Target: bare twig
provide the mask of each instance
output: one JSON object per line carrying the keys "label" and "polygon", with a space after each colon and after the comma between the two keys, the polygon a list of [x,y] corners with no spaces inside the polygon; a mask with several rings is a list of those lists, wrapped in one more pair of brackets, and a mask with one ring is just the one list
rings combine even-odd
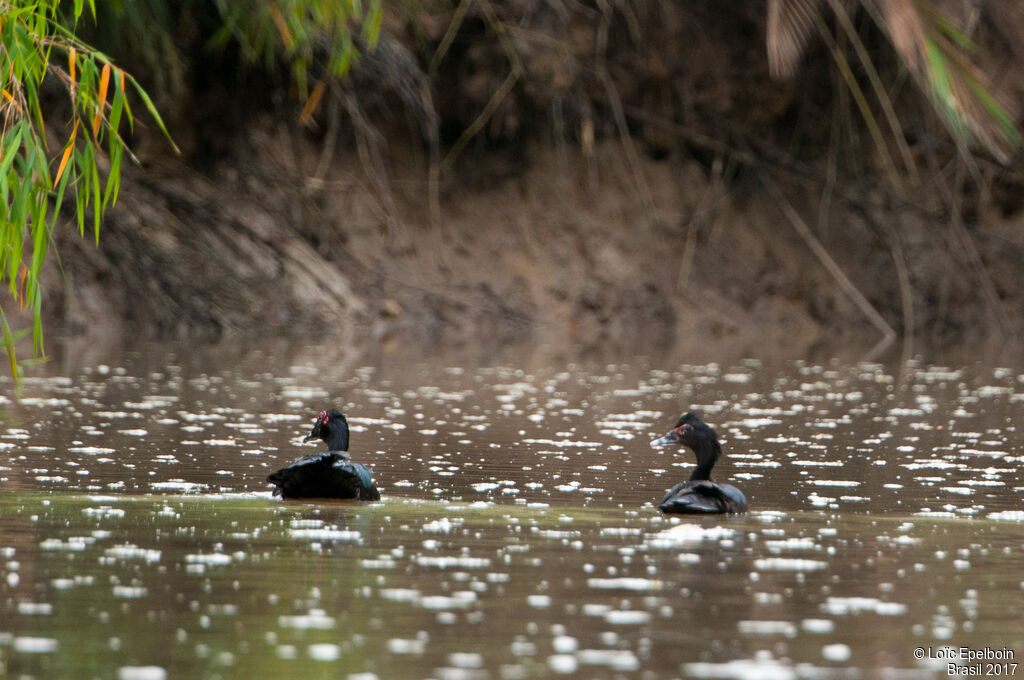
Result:
{"label": "bare twig", "polygon": [[901,308],[903,324],[902,335],[902,347],[901,356],[904,363],[913,356],[913,351],[915,328],[913,301],[913,291],[899,230],[895,229],[888,220],[882,220],[882,226],[889,240],[890,250],[896,269],[901,301]]}
{"label": "bare twig", "polygon": [[900,178],[890,154],[877,121],[871,110],[864,92],[858,82],[851,66],[845,55],[821,18],[817,17],[819,33],[828,45],[834,60],[857,106],[873,140],[879,157],[886,169],[894,185],[899,186]]}
{"label": "bare twig", "polygon": [[443,174],[447,173],[470,140],[474,138],[491,118],[498,107],[510,92],[522,75],[524,71],[521,61],[509,39],[503,23],[499,21],[492,8],[487,0],[478,0],[490,27],[498,36],[500,45],[508,58],[511,65],[511,71],[502,83],[489,99],[483,110],[477,117],[462,133],[440,164],[439,172]]}
{"label": "bare twig", "polygon": [[398,213],[391,193],[386,166],[380,149],[385,143],[382,135],[368,120],[356,96],[350,91],[343,89],[336,83],[332,83],[331,89],[339,104],[344,108],[356,131],[355,139],[358,154],[368,178],[375,188],[380,201],[383,205],[389,232],[393,233],[399,227]]}
{"label": "bare twig", "polygon": [[795,230],[847,295],[870,321],[883,335],[882,341],[887,345],[896,337],[895,331],[846,275],[829,254],[827,250],[814,235],[776,184],[763,170],[760,174],[760,180]]}
{"label": "bare twig", "polygon": [[680,260],[680,266],[677,278],[677,289],[682,290],[688,282],[691,274],[693,261],[696,254],[696,238],[700,229],[707,220],[707,215],[715,210],[724,193],[724,186],[721,178],[723,162],[721,156],[716,156],[712,165],[711,180],[707,189],[703,194],[691,218],[688,223],[683,250]]}
{"label": "bare twig", "polygon": [[826,169],[818,209],[817,232],[825,235],[829,230],[829,225],[834,193],[838,182],[838,159],[840,152],[842,122],[847,118],[845,90],[839,89],[843,96],[839,97],[839,102],[832,107],[832,116],[829,133],[828,153],[826,160]]}
{"label": "bare twig", "polygon": [[323,147],[317,166],[312,177],[307,180],[309,186],[318,188],[323,185],[323,181],[335,153],[337,137],[340,126],[339,115],[336,107],[329,107],[327,112],[328,120],[328,127],[324,138]]}
{"label": "bare twig", "polygon": [[950,213],[950,225],[955,240],[962,249],[981,286],[991,314],[996,322],[1004,339],[1011,337],[1013,333],[1010,322],[1000,300],[991,277],[976,247],[973,239],[965,227],[962,216],[962,192],[955,190],[961,187],[965,165],[962,161],[962,157],[957,157],[956,170],[954,183],[953,200]]}
{"label": "bare twig", "polygon": [[655,206],[649,186],[643,173],[637,152],[628,128],[621,100],[610,75],[607,70],[606,59],[607,34],[611,17],[605,13],[599,28],[596,52],[597,62],[596,66],[598,76],[604,87],[624,152],[643,204],[648,222],[652,221]]}
{"label": "bare twig", "polygon": [[860,38],[849,16],[839,0],[828,0],[839,23],[848,37],[854,49],[869,80],[881,107],[893,138],[902,158],[904,166],[910,175],[911,183],[915,186],[919,181],[917,168],[891,101],[882,83],[881,79],[867,50]]}
{"label": "bare twig", "polygon": [[446,32],[442,40],[431,59],[428,69],[428,73],[432,75],[436,74],[438,67],[445,56],[459,30],[473,0],[461,0],[450,22]]}

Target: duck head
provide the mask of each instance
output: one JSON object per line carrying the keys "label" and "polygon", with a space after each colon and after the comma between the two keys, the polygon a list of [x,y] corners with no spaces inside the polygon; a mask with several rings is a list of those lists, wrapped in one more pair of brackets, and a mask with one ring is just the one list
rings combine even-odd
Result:
{"label": "duck head", "polygon": [[672,430],[662,437],[651,442],[651,446],[676,446],[683,445],[692,449],[696,456],[698,464],[690,480],[709,479],[711,470],[721,453],[721,448],[717,434],[710,426],[705,423],[694,413],[689,412],[682,415]]}
{"label": "duck head", "polygon": [[717,435],[713,429],[704,423],[695,413],[689,412],[682,415],[672,430],[662,437],[651,442],[651,446],[684,445],[693,448],[701,442],[713,440],[717,443]]}
{"label": "duck head", "polygon": [[329,451],[348,451],[349,429],[346,417],[339,411],[333,409],[320,412],[310,433],[303,439],[303,443],[319,439],[326,443]]}

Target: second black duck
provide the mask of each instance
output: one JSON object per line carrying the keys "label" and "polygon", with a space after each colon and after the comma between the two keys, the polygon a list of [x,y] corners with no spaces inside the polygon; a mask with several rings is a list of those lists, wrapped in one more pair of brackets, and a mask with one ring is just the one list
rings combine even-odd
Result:
{"label": "second black duck", "polygon": [[694,413],[685,413],[670,432],[658,439],[651,442],[652,446],[683,445],[692,449],[697,459],[697,465],[688,481],[676,485],[666,494],[659,507],[665,514],[706,514],[741,513],[749,511],[747,501],[743,493],[733,485],[712,482],[709,475],[715,463],[722,453],[717,433]]}
{"label": "second black duck", "polygon": [[328,450],[296,459],[292,464],[269,475],[267,480],[276,485],[274,494],[286,499],[309,498],[330,498],[375,501],[380,500],[380,494],[374,483],[371,470],[365,466],[351,461],[348,453],[349,437],[349,427],[345,416],[338,410],[327,410],[320,413],[311,431],[302,441],[307,442],[319,439],[326,443]]}

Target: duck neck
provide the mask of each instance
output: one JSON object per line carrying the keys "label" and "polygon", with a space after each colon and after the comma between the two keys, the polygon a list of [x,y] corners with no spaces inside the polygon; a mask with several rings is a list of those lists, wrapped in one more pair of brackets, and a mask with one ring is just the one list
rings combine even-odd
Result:
{"label": "duck neck", "polygon": [[323,438],[327,446],[329,451],[347,451],[349,444],[349,431],[346,423],[332,423],[327,433]]}
{"label": "duck neck", "polygon": [[717,459],[721,454],[721,447],[717,441],[709,441],[707,442],[702,442],[697,446],[693,448],[695,454],[697,458],[697,465],[690,477],[690,481],[710,480],[711,471]]}

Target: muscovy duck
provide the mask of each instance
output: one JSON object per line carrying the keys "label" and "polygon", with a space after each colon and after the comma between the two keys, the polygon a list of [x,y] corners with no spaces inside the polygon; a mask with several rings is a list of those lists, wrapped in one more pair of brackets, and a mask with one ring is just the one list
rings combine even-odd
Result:
{"label": "muscovy duck", "polygon": [[748,512],[748,505],[744,494],[732,485],[715,483],[710,480],[710,473],[716,461],[722,453],[716,432],[693,413],[684,413],[670,432],[663,437],[651,442],[651,446],[674,445],[684,445],[690,447],[696,455],[697,465],[689,480],[675,486],[666,494],[659,507],[665,514],[711,514]]}
{"label": "muscovy duck", "polygon": [[273,493],[285,499],[306,498],[333,498],[372,501],[380,500],[380,494],[373,481],[372,472],[366,466],[351,462],[348,452],[349,428],[345,415],[336,410],[328,410],[320,413],[309,435],[304,438],[303,443],[321,438],[328,447],[327,451],[298,458],[288,467],[278,470],[268,476],[268,480],[277,486]]}

